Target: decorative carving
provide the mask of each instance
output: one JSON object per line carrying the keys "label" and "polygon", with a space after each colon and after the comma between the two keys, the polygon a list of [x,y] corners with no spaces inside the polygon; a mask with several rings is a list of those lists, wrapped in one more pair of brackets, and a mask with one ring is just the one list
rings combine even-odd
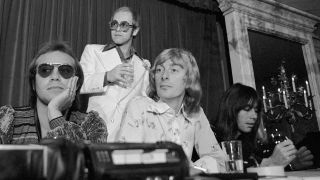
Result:
{"label": "decorative carving", "polygon": [[224,13],[232,8],[232,3],[234,3],[234,0],[217,0],[219,4],[219,7],[223,13]]}

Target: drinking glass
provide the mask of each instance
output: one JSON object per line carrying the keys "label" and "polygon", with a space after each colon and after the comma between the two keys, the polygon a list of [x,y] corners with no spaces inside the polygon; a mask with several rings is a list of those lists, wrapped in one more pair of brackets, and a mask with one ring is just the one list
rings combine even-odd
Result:
{"label": "drinking glass", "polygon": [[[126,75],[124,75],[124,77],[126,80],[126,86],[127,88],[131,88],[134,81],[134,72],[133,72],[132,76]],[[128,61],[123,62],[130,65],[130,69],[131,68],[134,70],[134,64],[132,60],[128,60]]]}
{"label": "drinking glass", "polygon": [[232,140],[230,141],[225,141],[221,142],[222,146],[222,150],[226,153],[227,157],[226,162],[225,160],[226,169],[227,173],[243,173],[243,162],[242,149],[242,145],[241,141],[237,140]]}

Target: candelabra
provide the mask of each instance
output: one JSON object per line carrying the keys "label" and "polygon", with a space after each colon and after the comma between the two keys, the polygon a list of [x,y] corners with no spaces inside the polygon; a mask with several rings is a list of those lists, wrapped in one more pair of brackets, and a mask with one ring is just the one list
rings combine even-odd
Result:
{"label": "candelabra", "polygon": [[[308,81],[305,81],[301,87],[296,85],[297,76],[294,74],[292,75],[290,80],[289,80],[287,76],[285,67],[283,61],[279,69],[280,71],[276,78],[271,78],[271,83],[275,88],[268,90],[262,85],[263,100],[263,104],[264,112],[265,116],[269,122],[279,122],[285,120],[290,124],[291,128],[292,135],[295,131],[293,124],[299,119],[304,120],[311,120],[314,113],[311,93]],[[291,80],[291,84],[289,81]]]}

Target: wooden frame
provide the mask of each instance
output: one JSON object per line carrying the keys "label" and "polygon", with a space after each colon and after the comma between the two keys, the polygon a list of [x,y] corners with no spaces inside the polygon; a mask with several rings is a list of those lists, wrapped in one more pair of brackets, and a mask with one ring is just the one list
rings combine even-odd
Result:
{"label": "wooden frame", "polygon": [[291,40],[302,44],[302,49],[306,66],[312,94],[314,95],[313,99],[319,128],[320,128],[320,74],[313,41],[313,36],[314,26],[320,21],[320,17],[315,16],[288,6],[277,2],[273,0],[218,0],[219,6],[225,17],[231,65],[233,80],[234,83],[239,82],[250,86],[255,87],[254,71],[252,64],[248,33],[248,29],[249,29]]}

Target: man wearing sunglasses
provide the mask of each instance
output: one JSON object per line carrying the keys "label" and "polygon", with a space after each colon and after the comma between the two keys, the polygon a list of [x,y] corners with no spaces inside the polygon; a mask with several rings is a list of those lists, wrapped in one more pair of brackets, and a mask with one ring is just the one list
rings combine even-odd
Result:
{"label": "man wearing sunglasses", "polygon": [[146,96],[146,89],[149,83],[149,71],[150,64],[148,60],[145,60],[138,56],[133,46],[133,41],[140,30],[138,14],[128,7],[121,7],[115,11],[109,23],[109,27],[113,43],[106,45],[90,44],[86,46],[82,55],[80,63],[83,69],[85,78],[81,91],[84,94],[89,94],[89,99],[87,111],[93,110],[98,111],[100,115],[106,122],[108,129],[108,142],[113,142],[115,139],[115,135],[119,129],[123,112],[129,100],[136,96],[141,95]]}
{"label": "man wearing sunglasses", "polygon": [[84,78],[82,69],[76,57],[70,47],[66,44],[62,42],[53,42],[44,45],[38,52],[29,66],[29,74],[28,74],[30,90],[30,106],[20,107],[16,107],[6,106],[0,107],[0,131],[1,143],[8,144],[38,144],[42,138],[51,138],[62,137],[70,140],[74,142],[80,142],[85,140],[89,140],[96,143],[107,142],[107,128],[104,122],[97,112],[81,113],[79,110],[79,92]]}

